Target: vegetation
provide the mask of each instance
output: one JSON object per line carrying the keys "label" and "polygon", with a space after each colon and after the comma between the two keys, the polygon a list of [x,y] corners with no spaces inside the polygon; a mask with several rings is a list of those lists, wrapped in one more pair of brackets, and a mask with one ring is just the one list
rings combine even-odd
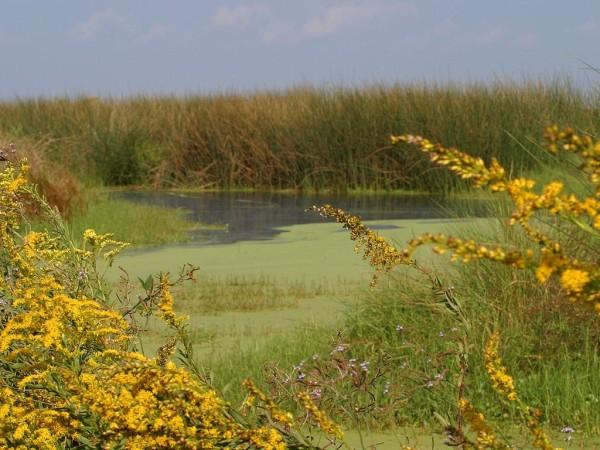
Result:
{"label": "vegetation", "polygon": [[[483,365],[503,410],[509,412],[531,431],[533,447],[546,450],[553,449],[548,436],[541,427],[543,413],[549,412],[553,418],[576,420],[581,424],[592,424],[593,431],[598,431],[597,407],[581,407],[591,399],[597,399],[598,379],[587,380],[598,371],[598,317],[600,313],[598,282],[600,275],[597,265],[600,222],[600,204],[597,199],[600,194],[600,143],[589,136],[553,127],[546,130],[547,148],[552,154],[561,151],[580,157],[579,168],[589,181],[590,193],[582,198],[564,191],[564,184],[556,180],[534,191],[535,181],[524,178],[508,178],[505,169],[493,158],[488,166],[481,159],[413,135],[392,136],[392,142],[416,145],[434,161],[470,181],[477,187],[488,187],[492,192],[507,193],[514,205],[509,224],[518,224],[531,246],[503,246],[478,243],[472,239],[426,234],[411,240],[405,250],[400,251],[363,225],[360,220],[328,205],[314,209],[324,215],[333,217],[347,228],[366,258],[381,274],[399,265],[411,267],[428,279],[439,299],[436,303],[418,302],[412,304],[434,311],[437,305],[437,326],[454,323],[453,349],[443,343],[431,370],[438,373],[425,386],[433,388],[451,377],[450,384],[444,387],[451,397],[457,399],[456,418],[447,422],[446,431],[450,443],[468,448],[487,449],[509,449],[512,445],[488,424],[484,416],[466,397],[473,397],[470,388],[473,384],[469,376],[471,352],[481,346],[472,342],[488,334],[483,353]],[[483,321],[494,328],[476,331],[474,321],[450,288],[443,286],[439,279],[413,259],[414,250],[425,244],[432,244],[436,253],[451,253],[451,260],[484,261],[505,265],[513,276],[511,281],[490,285],[490,279],[481,280],[481,270],[469,271],[466,279],[483,301],[477,306],[495,314],[494,320]],[[501,334],[505,335],[505,327],[510,331],[521,328],[515,338],[524,343],[517,350],[533,350],[536,361],[521,361],[521,371],[529,380],[522,384],[529,388],[530,400],[547,407],[545,412],[529,406],[520,384],[508,373],[499,353]],[[545,288],[542,295],[534,289],[530,280],[515,276],[515,272],[530,268],[537,282]],[[554,410],[549,393],[560,395],[568,406],[554,398],[560,407]],[[474,439],[464,434],[463,421],[467,422],[476,435]],[[415,342],[432,341],[411,325],[411,331],[422,334]],[[510,287],[511,295],[498,298],[498,292]],[[540,348],[554,342],[553,354]],[[439,368],[440,356],[451,361]],[[396,331],[404,334],[404,323],[398,323]],[[406,359],[409,375],[416,368]],[[570,408],[574,395],[579,407]],[[550,321],[536,324],[536,316]],[[442,329],[437,336],[444,339],[447,330]],[[493,296],[485,291],[490,288],[496,292]],[[571,426],[562,428],[572,434]]]}
{"label": "vegetation", "polygon": [[[426,233],[410,241],[406,250],[400,250],[361,223],[360,219],[328,205],[313,209],[342,223],[375,270],[374,288],[351,307],[343,331],[332,337],[331,328],[309,324],[255,345],[203,358],[201,365],[193,354],[199,341],[213,338],[194,325],[194,316],[295,309],[303,300],[349,295],[349,289],[331,284],[283,282],[267,277],[240,276],[205,280],[204,284],[179,288],[197,269],[187,266],[176,278],[163,274],[133,283],[126,275],[118,287],[105,280],[103,270],[127,244],[82,226],[82,241],[75,240],[64,221],[25,179],[27,164],[16,165],[12,151],[1,150],[0,197],[0,366],[3,397],[0,403],[0,443],[5,447],[68,448],[168,448],[177,447],[298,448],[342,445],[343,426],[359,430],[441,422],[449,443],[469,449],[511,449],[508,429],[517,421],[530,431],[534,448],[553,449],[547,426],[562,430],[569,440],[575,427],[590,434],[600,432],[599,286],[598,243],[600,236],[600,143],[588,135],[554,127],[546,130],[548,157],[536,149],[524,153],[509,145],[498,157],[515,164],[506,169],[487,146],[510,136],[492,130],[479,158],[411,134],[392,137],[396,149],[373,154],[403,155],[402,165],[385,165],[395,172],[384,173],[342,158],[341,170],[356,188],[426,187],[413,172],[423,162],[408,154],[408,146],[418,146],[436,165],[445,166],[476,187],[484,187],[515,206],[511,212],[498,209],[498,224],[460,230],[457,235]],[[150,145],[138,147],[138,139],[124,132],[122,141],[108,129],[99,153],[80,154],[80,162],[101,182],[132,183],[131,173],[161,185],[231,178],[221,186],[341,188],[341,179],[316,176],[296,178],[283,145],[268,165],[239,164],[240,143],[223,139],[224,147],[236,150],[223,166],[220,152],[201,174],[190,172],[194,165],[171,147],[153,146],[168,136],[147,125]],[[292,99],[318,106],[337,104],[341,112],[370,112],[371,96],[383,104],[382,91],[394,101],[420,95],[418,105],[431,107],[423,90],[413,87],[355,92],[298,90],[282,94],[265,93],[245,98],[98,100],[22,102],[2,107],[35,115],[53,108],[87,108],[98,114],[100,125],[107,110],[112,126],[121,130],[144,121],[142,105],[159,105],[175,115],[191,105],[225,115],[232,100],[244,114],[236,132],[251,139],[265,136],[250,113],[261,104],[260,123]],[[464,89],[446,87],[434,90],[442,104],[494,105],[489,114],[499,119],[501,99],[517,102],[518,108],[535,104],[542,121],[567,112],[593,131],[596,112],[585,99],[562,85],[499,86]],[[34,176],[48,193],[58,184],[61,164],[50,151],[61,137],[31,131],[39,139],[30,155],[39,169]],[[535,160],[562,162],[580,173],[574,186],[555,181],[551,166],[544,176],[550,180],[538,189],[533,179],[508,174],[529,171]],[[186,224],[181,215],[158,226],[155,235],[132,229],[138,243],[150,242],[178,231]],[[446,256],[437,270],[419,249],[429,244],[435,252],[471,264],[446,268]],[[101,197],[86,220],[101,222],[113,212],[114,201]],[[145,213],[144,225],[154,220],[158,210],[121,210],[123,227]],[[70,215],[73,231],[83,219],[60,194],[54,204]],[[455,185],[436,174],[426,188],[444,190]],[[44,230],[32,231],[26,219],[33,212],[44,219]],[[173,294],[182,297],[181,310],[193,316],[190,323],[173,311]],[[84,146],[101,135],[90,130],[71,138]],[[18,138],[19,130],[0,113],[0,124]],[[281,143],[298,131],[289,124],[285,135],[270,129]],[[532,121],[520,120],[519,136],[527,136]],[[465,129],[436,124],[438,132],[457,133]],[[142,337],[150,337],[153,352],[141,352]],[[352,151],[349,128],[340,141]],[[63,130],[84,123],[87,112],[67,126]],[[124,178],[109,178],[118,173],[115,161],[121,161]],[[285,186],[283,174],[303,182]],[[138,122],[126,115],[127,110],[143,115]],[[479,131],[457,136],[479,139]],[[66,191],[80,195],[76,182]],[[170,362],[176,352],[180,367]],[[351,98],[361,105],[352,111]],[[223,400],[225,394],[240,409]]]}
{"label": "vegetation", "polygon": [[85,229],[91,228],[100,233],[113,233],[118,239],[138,246],[149,245],[156,245],[185,242],[189,239],[188,231],[199,225],[187,219],[186,211],[173,208],[169,209],[112,198],[106,195],[98,194],[94,195],[88,194],[86,201],[86,207],[78,210],[68,221],[72,235],[76,237],[82,236]]}
{"label": "vegetation", "polygon": [[565,81],[545,82],[518,83],[503,82],[487,85],[375,85],[362,88],[320,88],[302,87],[280,92],[261,92],[245,95],[233,93],[200,97],[141,97],[125,99],[105,99],[93,98],[21,100],[0,104],[0,136],[15,141],[20,149],[32,148],[45,160],[69,170],[86,184],[123,185],[139,184],[165,187],[287,189],[347,190],[402,189],[445,191],[462,184],[446,172],[432,167],[423,156],[415,152],[382,150],[389,146],[388,137],[391,130],[419,133],[445,143],[467,149],[486,160],[494,155],[513,173],[532,168],[545,157],[536,144],[539,129],[551,123],[569,123],[593,133],[599,131],[600,123],[594,95],[578,91]]}
{"label": "vegetation", "polygon": [[[117,296],[105,281],[98,259],[105,259],[110,267],[116,255],[128,245],[89,229],[85,231],[83,244],[80,248],[71,240],[61,217],[43,200],[26,180],[27,166],[23,160],[18,166],[11,162],[14,156],[1,151],[0,158],[6,166],[0,173],[0,322],[0,444],[5,448],[122,448],[131,449],[236,447],[273,449],[314,447],[293,424],[293,418],[268,399],[249,380],[245,384],[249,392],[248,407],[256,400],[266,406],[267,416],[242,417],[230,408],[203,379],[193,360],[193,350],[184,318],[174,314],[171,287],[193,277],[195,268],[185,268],[173,284],[166,274],[146,280],[136,293],[127,281]],[[139,331],[138,318],[154,314],[162,319],[171,330],[171,337],[152,358],[137,351]],[[306,394],[298,394],[298,400],[305,407],[307,416],[326,434],[339,438],[342,431],[321,412]],[[27,205],[32,205],[48,218],[51,227],[41,232],[27,230],[22,236],[20,228]],[[170,361],[178,343],[181,368]]]}

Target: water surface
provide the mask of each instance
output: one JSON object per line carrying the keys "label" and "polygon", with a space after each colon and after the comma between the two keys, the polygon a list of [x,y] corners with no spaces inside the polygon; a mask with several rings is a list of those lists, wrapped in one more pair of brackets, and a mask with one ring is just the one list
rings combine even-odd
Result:
{"label": "water surface", "polygon": [[[116,195],[126,200],[165,207],[182,208],[189,211],[190,220],[201,223],[219,225],[221,227],[201,228],[192,232],[193,242],[199,245],[231,243],[241,241],[270,239],[283,232],[281,228],[299,224],[320,223],[331,221],[313,212],[304,212],[309,206],[316,205],[331,204],[369,221],[407,219],[442,219],[463,216],[467,210],[471,216],[484,216],[486,202],[481,200],[450,199],[437,196],[413,195],[300,195],[266,192],[215,192],[193,193],[153,192],[123,192]],[[391,226],[375,223],[370,226],[376,230]]]}

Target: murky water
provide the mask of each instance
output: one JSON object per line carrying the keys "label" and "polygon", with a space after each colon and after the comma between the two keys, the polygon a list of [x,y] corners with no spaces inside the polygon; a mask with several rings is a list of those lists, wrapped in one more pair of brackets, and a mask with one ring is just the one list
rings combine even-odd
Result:
{"label": "murky water", "polygon": [[[312,205],[332,204],[360,217],[365,220],[412,219],[434,219],[455,218],[468,212],[470,216],[485,216],[486,202],[482,201],[453,199],[449,200],[442,197],[415,195],[373,195],[369,196],[335,195],[294,195],[278,193],[252,192],[218,192],[196,193],[148,192],[123,192],[114,195],[130,201],[188,210],[192,220],[205,224],[222,225],[218,228],[193,230],[192,234],[194,242],[200,245],[229,243],[246,240],[260,240],[269,239],[282,232],[279,227],[310,223],[322,223],[328,220],[314,213],[304,211]],[[373,229],[385,227],[374,224]]]}

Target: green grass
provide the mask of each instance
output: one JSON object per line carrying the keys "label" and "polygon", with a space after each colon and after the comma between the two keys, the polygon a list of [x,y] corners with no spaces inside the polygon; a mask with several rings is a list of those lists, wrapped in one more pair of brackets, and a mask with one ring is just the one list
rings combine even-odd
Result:
{"label": "green grass", "polygon": [[[113,233],[116,239],[129,243],[135,246],[153,246],[184,242],[189,240],[188,231],[199,225],[187,219],[186,211],[180,209],[166,208],[150,205],[145,205],[123,200],[115,199],[103,194],[93,194],[88,194],[85,208],[76,211],[68,221],[69,228],[76,241],[81,240],[85,230],[89,228],[93,229],[99,233]],[[46,226],[34,219],[33,228],[38,229]]]}
{"label": "green grass", "polygon": [[535,80],[524,83],[375,85],[354,88],[334,87],[328,88],[306,87],[280,91],[260,91],[249,94],[219,94],[210,96],[46,99],[19,100],[0,104],[0,135],[24,146],[34,146],[43,157],[71,170],[86,183],[112,185],[190,186],[196,188],[226,188],[344,190],[410,189],[424,191],[447,191],[463,185],[443,169],[433,167],[424,155],[409,149],[387,149],[390,134],[419,133],[448,145],[453,145],[487,159],[494,154],[514,173],[533,168],[544,155],[538,144],[542,129],[549,124],[571,125],[592,133],[600,131],[598,104],[595,94],[578,91],[565,80],[552,81]]}
{"label": "green grass", "polygon": [[186,286],[178,295],[179,310],[186,314],[205,314],[238,311],[248,312],[275,309],[296,308],[301,300],[312,299],[333,294],[343,289],[323,282],[304,282],[300,280],[287,282],[259,275],[253,276],[202,277],[199,282]]}
{"label": "green grass", "polygon": [[[504,407],[491,387],[483,362],[483,344],[493,330],[500,330],[502,334],[501,354],[510,373],[515,377],[519,394],[529,405],[540,408],[549,427],[557,431],[568,425],[587,433],[600,434],[600,319],[581,306],[570,304],[555,284],[540,286],[531,271],[518,271],[492,262],[477,262],[447,266],[443,258],[438,258],[437,271],[446,286],[453,286],[453,293],[462,306],[470,325],[467,329],[450,314],[425,278],[410,270],[402,271],[379,289],[354,303],[346,323],[348,342],[356,344],[360,350],[358,358],[368,360],[385,351],[402,369],[390,372],[391,382],[405,402],[395,419],[401,423],[431,423],[434,412],[446,418],[455,415],[457,368],[455,357],[442,356],[456,347],[457,337],[464,329],[472,346],[469,352],[470,369],[466,381],[466,394],[492,421],[503,422],[515,420],[511,408]],[[487,243],[497,243],[522,249],[530,247],[527,239],[518,229],[506,226],[506,220],[470,222],[453,233]],[[581,258],[598,257],[582,246],[575,231],[571,229],[563,239]],[[496,217],[508,217],[508,211],[498,203]],[[428,389],[427,384],[441,372],[445,378]],[[401,333],[396,330],[397,324],[402,326]],[[431,258],[425,264],[431,267]]]}

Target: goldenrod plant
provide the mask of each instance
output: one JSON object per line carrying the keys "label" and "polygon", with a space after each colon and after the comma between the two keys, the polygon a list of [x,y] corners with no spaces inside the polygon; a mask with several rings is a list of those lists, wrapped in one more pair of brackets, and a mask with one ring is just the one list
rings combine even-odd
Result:
{"label": "goldenrod plant", "polygon": [[[292,427],[291,417],[267,401],[271,416],[250,421],[239,414],[204,381],[195,367],[185,318],[175,314],[169,277],[165,274],[143,282],[144,294],[115,296],[102,274],[126,244],[115,240],[110,235],[88,230],[84,232],[84,245],[80,248],[75,245],[58,213],[48,205],[27,180],[28,162],[2,152],[0,182],[0,448],[29,449],[102,449],[219,448],[262,449],[311,448]],[[136,319],[155,312],[175,332],[154,357],[141,353],[137,348],[139,330]],[[44,232],[27,231],[25,215],[29,204],[34,204],[47,214],[53,226]],[[327,421],[325,416],[301,398],[308,411],[325,432],[340,436],[341,432]],[[177,365],[170,359],[178,346],[182,365]],[[178,280],[193,277],[194,268],[184,270]]]}

